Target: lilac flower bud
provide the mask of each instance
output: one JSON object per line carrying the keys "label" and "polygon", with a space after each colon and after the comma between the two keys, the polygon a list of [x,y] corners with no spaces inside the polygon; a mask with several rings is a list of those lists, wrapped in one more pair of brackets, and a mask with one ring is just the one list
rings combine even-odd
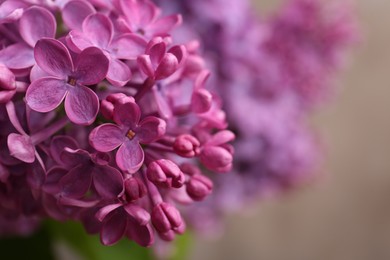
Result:
{"label": "lilac flower bud", "polygon": [[208,169],[219,172],[225,172],[230,171],[232,167],[233,157],[231,152],[224,148],[219,146],[206,146],[202,151],[200,155],[200,159],[201,161]]}
{"label": "lilac flower bud", "polygon": [[192,176],[186,185],[186,190],[188,194],[192,199],[196,201],[200,201],[204,199],[205,197],[211,193],[213,188],[213,184],[211,180],[207,177],[203,175],[196,175]]}
{"label": "lilac flower bud", "polygon": [[191,101],[191,105],[192,111],[194,111],[196,113],[204,113],[210,110],[212,103],[212,97],[211,93],[207,90],[203,88],[202,88],[195,90],[193,93]]}
{"label": "lilac flower bud", "polygon": [[125,186],[125,190],[127,198],[130,201],[134,201],[139,199],[140,198],[141,198],[147,194],[147,190],[145,185],[144,184],[139,178],[135,177],[133,177],[126,179],[124,184]]}
{"label": "lilac flower bud", "polygon": [[106,99],[101,102],[101,112],[106,119],[112,120],[113,118],[115,106],[121,104],[128,102],[134,102],[134,98],[126,95],[122,93],[113,93],[115,94],[110,94]]}
{"label": "lilac flower bud", "polygon": [[178,166],[173,162],[169,160],[163,159],[153,161],[153,162],[149,164],[147,171],[147,176],[150,181],[159,186],[164,187],[169,187],[180,188],[184,183],[184,175]]}
{"label": "lilac flower bud", "polygon": [[183,134],[185,135],[181,135],[176,138],[174,143],[173,146],[174,151],[179,155],[183,157],[190,158],[194,157],[195,156],[199,153],[198,149],[200,145],[199,141],[193,136],[188,134]]}
{"label": "lilac flower bud", "polygon": [[163,234],[168,232],[172,230],[174,231],[179,229],[183,222],[180,213],[175,207],[168,203],[164,202],[161,203],[155,206],[152,212],[151,219],[153,225],[156,229],[158,232]]}

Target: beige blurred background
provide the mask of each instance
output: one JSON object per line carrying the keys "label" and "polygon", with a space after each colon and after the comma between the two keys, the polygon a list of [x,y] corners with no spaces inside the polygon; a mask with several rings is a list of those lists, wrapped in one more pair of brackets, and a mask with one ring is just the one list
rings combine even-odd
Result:
{"label": "beige blurred background", "polygon": [[[342,80],[342,89],[333,103],[319,111],[314,120],[328,146],[324,177],[309,185],[284,197],[259,203],[250,215],[230,217],[225,235],[217,241],[197,241],[192,253],[192,259],[287,260],[390,260],[390,35],[390,0],[359,0],[357,5],[364,38]],[[257,0],[260,12],[267,12],[276,6],[280,0]]]}

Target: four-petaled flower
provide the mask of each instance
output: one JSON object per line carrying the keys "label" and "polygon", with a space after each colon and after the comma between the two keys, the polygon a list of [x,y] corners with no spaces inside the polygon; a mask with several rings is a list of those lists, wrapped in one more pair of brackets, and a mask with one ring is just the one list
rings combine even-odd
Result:
{"label": "four-petaled flower", "polygon": [[134,101],[116,105],[114,112],[113,119],[116,124],[108,123],[99,126],[92,131],[89,137],[90,143],[97,151],[104,152],[109,152],[119,147],[119,148],[116,154],[116,162],[119,168],[130,173],[134,173],[141,167],[144,160],[144,152],[140,144],[148,144],[157,140],[165,134],[166,126],[165,121],[153,116],[149,116],[140,121],[141,113],[139,106]]}
{"label": "four-petaled flower", "polygon": [[99,108],[99,101],[98,97],[94,91],[83,85],[93,85],[99,83],[106,77],[108,69],[109,62],[105,55],[96,47],[88,47],[79,54],[74,63],[68,50],[63,43],[54,39],[45,38],[38,41],[34,50],[35,59],[39,67],[49,75],[33,81],[27,90],[26,96],[27,104],[34,110],[41,112],[48,112],[54,110],[65,98],[65,110],[68,117],[73,123],[83,125],[89,125],[93,123],[97,115]]}

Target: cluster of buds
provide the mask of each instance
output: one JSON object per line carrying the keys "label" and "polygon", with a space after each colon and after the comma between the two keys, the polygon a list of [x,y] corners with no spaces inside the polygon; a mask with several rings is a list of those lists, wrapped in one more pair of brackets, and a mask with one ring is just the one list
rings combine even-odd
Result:
{"label": "cluster of buds", "polygon": [[0,201],[0,235],[31,233],[43,218],[81,221],[89,233],[99,233],[104,246],[113,244],[125,236],[143,246],[151,246],[157,238],[169,241],[185,231],[186,225],[177,206],[203,200],[212,192],[213,184],[210,178],[212,172],[228,172],[232,167],[233,149],[229,142],[234,139],[234,134],[226,129],[227,125],[219,97],[205,88],[209,73],[199,52],[199,43],[192,40],[177,45],[171,31],[182,24],[182,17],[177,14],[163,16],[160,9],[148,0],[57,0],[0,0]]}

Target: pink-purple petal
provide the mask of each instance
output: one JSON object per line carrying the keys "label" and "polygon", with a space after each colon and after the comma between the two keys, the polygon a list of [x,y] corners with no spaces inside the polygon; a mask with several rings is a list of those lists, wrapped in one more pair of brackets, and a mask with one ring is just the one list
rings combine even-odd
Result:
{"label": "pink-purple petal", "polygon": [[82,26],[83,32],[88,39],[96,46],[103,49],[107,48],[111,41],[113,36],[113,25],[111,21],[110,21],[108,17],[100,13],[96,13],[88,16],[84,21]]}
{"label": "pink-purple petal", "polygon": [[53,110],[61,104],[67,93],[67,89],[66,84],[63,80],[57,78],[51,77],[46,77],[37,80],[32,83],[28,88],[26,94],[26,100],[28,105],[34,110],[40,112],[48,112]]}
{"label": "pink-purple petal", "polygon": [[154,23],[152,25],[148,26],[148,30],[151,34],[156,36],[159,35],[165,35],[174,28],[178,26],[182,23],[182,16],[177,14],[173,15],[172,15],[164,17],[159,19]]}
{"label": "pink-purple petal", "polygon": [[70,1],[63,7],[62,12],[62,17],[65,24],[71,29],[76,29],[81,30],[82,28],[82,24],[85,19],[87,16],[96,12],[94,8],[90,3],[86,1],[74,0],[75,1]]}
{"label": "pink-purple petal", "polygon": [[112,245],[119,241],[121,239],[125,232],[127,224],[127,220],[124,214],[119,214],[122,212],[118,210],[114,212],[113,212],[111,216],[108,216],[109,219],[105,221],[105,222],[102,227],[100,235],[100,239],[102,244],[105,245]]}
{"label": "pink-purple petal", "polygon": [[122,35],[118,37],[113,40],[110,46],[111,55],[119,59],[134,60],[140,55],[144,53],[146,48],[147,43],[146,42],[143,38],[135,34],[128,33]]}
{"label": "pink-purple petal", "polygon": [[134,221],[130,221],[128,224],[127,232],[126,233],[128,237],[128,238],[133,240],[140,245],[144,247],[148,247],[154,243],[154,234],[153,229],[150,223],[146,225],[140,225],[138,224]]}
{"label": "pink-purple petal", "polygon": [[177,59],[176,56],[171,53],[166,53],[158,66],[156,70],[155,75],[156,80],[162,79],[168,77],[174,73],[177,69],[179,64]]}
{"label": "pink-purple petal", "polygon": [[35,149],[30,137],[26,135],[23,135],[12,133],[8,135],[7,143],[10,153],[10,155],[24,162],[29,163],[33,163],[35,160]]}
{"label": "pink-purple petal", "polygon": [[19,22],[20,29],[20,33],[23,39],[32,47],[34,47],[37,41],[43,37],[53,38],[55,36],[56,26],[56,22],[54,16],[47,10],[41,7],[33,6],[25,11]]}
{"label": "pink-purple petal", "polygon": [[122,204],[121,203],[118,203],[114,204],[110,204],[106,206],[103,207],[96,212],[95,216],[101,223],[105,219],[107,215],[114,211],[116,209],[122,206]]}
{"label": "pink-purple petal", "polygon": [[109,67],[107,75],[107,79],[113,86],[117,86],[118,87],[123,86],[130,80],[132,75],[130,70],[128,66],[123,62],[119,60],[115,59],[111,59],[109,65]]}
{"label": "pink-purple petal", "polygon": [[12,45],[8,46],[0,51],[0,63],[2,63],[8,67],[10,69],[16,70],[20,70],[28,68],[34,65],[35,63],[33,51],[31,47],[24,43],[17,43]]}
{"label": "pink-purple petal", "polygon": [[63,43],[55,39],[43,38],[36,43],[34,50],[34,56],[37,64],[46,72],[53,76],[56,76],[65,79],[74,70],[71,56],[68,50]]}
{"label": "pink-purple petal", "polygon": [[85,36],[81,31],[73,30],[69,32],[66,38],[66,42],[68,47],[74,52],[79,53],[83,50],[89,47],[93,47],[93,43],[87,38]]}
{"label": "pink-purple petal", "polygon": [[65,176],[61,178],[60,183],[62,188],[62,192],[63,196],[74,199],[78,199],[84,196],[89,189],[91,185],[92,181],[92,174],[91,167],[87,164],[81,165],[75,167],[68,172]]}
{"label": "pink-purple petal", "polygon": [[84,85],[91,85],[96,84],[103,80],[106,76],[108,71],[109,65],[109,61],[106,57],[101,50],[95,47],[89,47],[81,52],[77,57],[75,64],[75,68],[78,82]]}
{"label": "pink-purple petal", "polygon": [[106,198],[108,199],[113,198],[117,198],[122,193],[124,189],[123,182],[123,178],[120,172],[116,169],[112,167],[108,166],[102,166],[96,167],[95,165],[93,172],[93,183],[95,188],[97,192],[102,198]]}
{"label": "pink-purple petal", "polygon": [[141,116],[141,112],[139,106],[134,102],[127,102],[116,106],[114,110],[114,121],[119,125],[123,125],[130,128],[134,130],[136,127],[139,121]]}
{"label": "pink-purple petal", "polygon": [[126,133],[116,125],[112,124],[104,124],[97,127],[90,133],[89,138],[90,143],[92,147],[101,152],[108,152],[113,150],[118,147],[124,142],[126,137]]}
{"label": "pink-purple petal", "polygon": [[137,59],[138,66],[139,66],[143,73],[144,73],[148,76],[152,78],[154,77],[154,71],[153,67],[152,62],[149,55],[140,55]]}
{"label": "pink-purple petal", "polygon": [[139,127],[136,133],[141,143],[150,143],[160,138],[165,134],[166,128],[166,122],[163,120],[156,117],[150,116],[145,118],[140,122]]}
{"label": "pink-purple petal", "polygon": [[116,162],[119,168],[130,173],[135,173],[141,167],[144,160],[144,153],[142,148],[139,143],[135,140],[127,140],[118,150],[116,156]]}
{"label": "pink-purple petal", "polygon": [[68,117],[73,123],[81,125],[89,125],[94,122],[99,110],[99,100],[95,92],[89,88],[81,85],[77,85],[73,87],[69,87],[69,92],[65,100],[65,110]]}

